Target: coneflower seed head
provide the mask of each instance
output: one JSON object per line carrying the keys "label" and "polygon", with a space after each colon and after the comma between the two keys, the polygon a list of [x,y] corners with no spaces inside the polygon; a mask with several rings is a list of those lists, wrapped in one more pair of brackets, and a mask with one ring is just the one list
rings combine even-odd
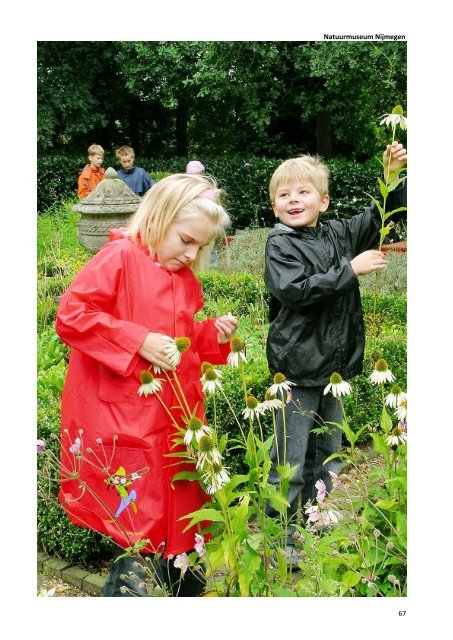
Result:
{"label": "coneflower seed head", "polygon": [[342,381],[343,380],[341,375],[336,372],[335,372],[330,376],[330,380],[329,378],[331,384],[340,384]]}
{"label": "coneflower seed head", "polygon": [[147,370],[142,370],[140,373],[140,380],[142,384],[149,384],[153,382],[154,378],[154,376]]}
{"label": "coneflower seed head", "polygon": [[243,350],[245,346],[245,344],[243,340],[237,336],[234,336],[230,341],[230,347],[233,352],[239,352]]}
{"label": "coneflower seed head", "polygon": [[191,345],[191,342],[189,338],[185,337],[179,337],[175,339],[175,344],[178,351],[181,354],[188,350]]}
{"label": "coneflower seed head", "polygon": [[390,393],[392,393],[394,395],[399,395],[402,391],[401,387],[397,384],[394,384],[391,388]]}
{"label": "coneflower seed head", "polygon": [[214,381],[219,378],[217,374],[213,368],[207,368],[204,374],[206,382],[207,381]]}
{"label": "coneflower seed head", "polygon": [[207,369],[212,369],[213,367],[214,366],[210,363],[206,361],[204,361],[201,365],[201,372],[203,375],[205,374]]}
{"label": "coneflower seed head", "polygon": [[202,421],[196,417],[191,417],[188,423],[188,428],[192,431],[196,431],[200,429],[203,425]]}
{"label": "coneflower seed head", "polygon": [[375,370],[380,372],[384,372],[388,370],[388,366],[387,362],[383,359],[380,359],[376,361],[375,366]]}
{"label": "coneflower seed head", "polygon": [[276,384],[280,384],[284,382],[286,379],[286,377],[281,373],[276,373],[273,378],[273,382]]}
{"label": "coneflower seed head", "polygon": [[256,397],[252,396],[248,396],[246,400],[246,405],[248,409],[255,409],[258,405],[259,403]]}
{"label": "coneflower seed head", "polygon": [[204,435],[203,435],[198,442],[199,450],[203,452],[203,453],[207,453],[211,451],[215,448],[215,445],[213,440],[210,436]]}

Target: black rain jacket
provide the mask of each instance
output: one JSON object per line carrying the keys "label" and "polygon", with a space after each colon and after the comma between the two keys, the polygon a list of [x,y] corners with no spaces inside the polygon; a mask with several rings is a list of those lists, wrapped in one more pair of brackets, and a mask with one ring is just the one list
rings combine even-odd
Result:
{"label": "black rain jacket", "polygon": [[[381,217],[374,201],[369,208],[349,219],[318,222],[316,227],[295,229],[278,222],[267,240],[265,254],[265,282],[271,295],[269,314],[270,323],[266,350],[270,373],[283,373],[290,382],[309,387],[326,385],[332,373],[337,372],[347,380],[362,372],[365,339],[363,317],[358,278],[349,263],[358,254],[378,246]],[[387,200],[387,212],[406,205],[406,180],[402,185],[390,194]],[[390,218],[395,221],[404,217],[405,213],[398,212]]]}

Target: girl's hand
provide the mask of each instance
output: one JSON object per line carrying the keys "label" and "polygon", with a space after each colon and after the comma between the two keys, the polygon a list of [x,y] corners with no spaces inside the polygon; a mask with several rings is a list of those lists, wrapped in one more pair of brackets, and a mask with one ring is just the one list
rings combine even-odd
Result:
{"label": "girl's hand", "polygon": [[387,146],[383,156],[384,174],[384,180],[387,185],[388,175],[402,168],[407,163],[407,151],[396,139],[392,144]]}
{"label": "girl's hand", "polygon": [[238,320],[230,313],[225,315],[217,318],[215,322],[215,326],[218,332],[217,336],[217,340],[219,344],[224,344],[228,342],[234,336],[235,332],[239,325]]}
{"label": "girl's hand", "polygon": [[164,334],[149,332],[147,335],[138,352],[141,357],[164,370],[169,370],[174,371],[174,370],[169,361],[165,352],[165,346],[168,346],[168,343],[162,340]]}

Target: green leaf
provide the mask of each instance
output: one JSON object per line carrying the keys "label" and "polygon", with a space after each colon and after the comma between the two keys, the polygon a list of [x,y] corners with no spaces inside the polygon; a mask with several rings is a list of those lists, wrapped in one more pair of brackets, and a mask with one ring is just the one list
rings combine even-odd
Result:
{"label": "green leaf", "polygon": [[392,421],[385,407],[385,405],[382,410],[381,418],[380,423],[381,427],[385,433],[389,433],[389,432],[392,428]]}
{"label": "green leaf", "polygon": [[389,226],[385,226],[387,227],[383,227],[380,231],[380,235],[382,240],[390,231],[390,227]]}
{"label": "green leaf", "polygon": [[392,500],[379,500],[376,504],[375,506],[380,509],[387,511],[396,511],[398,507],[398,503],[396,501]]}
{"label": "green leaf", "polygon": [[377,207],[381,215],[382,216],[384,212],[384,209],[381,203],[375,198],[369,194],[367,193],[365,193],[375,204]]}
{"label": "green leaf", "polygon": [[218,511],[214,509],[201,509],[178,519],[181,520],[191,518],[193,518],[184,530],[184,532],[196,524],[203,521],[225,522],[223,515]]}
{"label": "green leaf", "polygon": [[371,435],[373,442],[373,447],[376,452],[381,455],[385,454],[388,450],[388,446],[385,442],[384,438],[378,433],[371,433]]}
{"label": "green leaf", "polygon": [[225,564],[224,561],[224,551],[222,547],[219,547],[213,551],[208,550],[207,553],[208,560],[207,565],[207,575],[216,570]]}
{"label": "green leaf", "polygon": [[344,584],[348,587],[353,587],[358,584],[361,579],[361,574],[356,572],[350,571],[348,570],[343,574],[342,579],[343,584]]}
{"label": "green leaf", "polygon": [[407,207],[400,207],[396,209],[395,209],[384,214],[383,219],[384,221],[388,219],[389,217],[395,213],[402,211],[407,211]]}
{"label": "green leaf", "polygon": [[245,545],[246,550],[244,554],[242,555],[240,565],[239,576],[238,576],[241,595],[243,597],[248,597],[250,588],[250,584],[256,572],[259,568],[261,563],[261,558],[249,545]]}
{"label": "green leaf", "polygon": [[199,478],[199,473],[197,472],[186,471],[182,471],[177,473],[173,476],[171,483],[172,488],[175,488],[173,482],[179,480],[187,480],[191,481],[198,480]]}
{"label": "green leaf", "polygon": [[405,175],[404,177],[394,180],[388,184],[388,191],[390,192],[394,190],[397,186],[405,180],[407,180],[406,179]]}
{"label": "green leaf", "polygon": [[379,186],[381,194],[384,199],[388,197],[389,190],[388,189],[387,185],[383,182],[381,178],[378,178]]}
{"label": "green leaf", "polygon": [[290,505],[284,496],[279,492],[276,492],[269,495],[269,501],[272,507],[281,514],[286,514],[287,509]]}

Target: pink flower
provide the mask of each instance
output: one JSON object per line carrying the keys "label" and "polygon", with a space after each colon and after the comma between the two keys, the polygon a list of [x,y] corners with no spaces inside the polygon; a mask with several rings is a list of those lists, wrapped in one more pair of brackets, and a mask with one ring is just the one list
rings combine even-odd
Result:
{"label": "pink flower", "polygon": [[42,438],[37,440],[37,452],[38,454],[43,453],[45,446],[46,442],[44,438]]}
{"label": "pink flower", "polygon": [[344,486],[346,476],[343,474],[339,476],[335,473],[331,471],[329,471],[329,473],[332,479],[333,487],[339,487]]}
{"label": "pink flower", "polygon": [[195,545],[194,547],[200,558],[204,555],[205,551],[204,544],[204,537],[196,532],[195,537]]}
{"label": "pink flower", "polygon": [[182,554],[177,555],[173,563],[175,568],[179,568],[181,571],[181,573],[183,576],[189,567],[189,559],[186,553],[182,553]]}
{"label": "pink flower", "polygon": [[323,502],[326,496],[326,486],[324,482],[320,479],[315,483],[315,487],[317,488],[318,492],[316,498],[317,502]]}
{"label": "pink flower", "polygon": [[76,438],[74,444],[71,445],[69,449],[71,453],[77,454],[80,453],[80,448],[81,442],[80,438]]}

